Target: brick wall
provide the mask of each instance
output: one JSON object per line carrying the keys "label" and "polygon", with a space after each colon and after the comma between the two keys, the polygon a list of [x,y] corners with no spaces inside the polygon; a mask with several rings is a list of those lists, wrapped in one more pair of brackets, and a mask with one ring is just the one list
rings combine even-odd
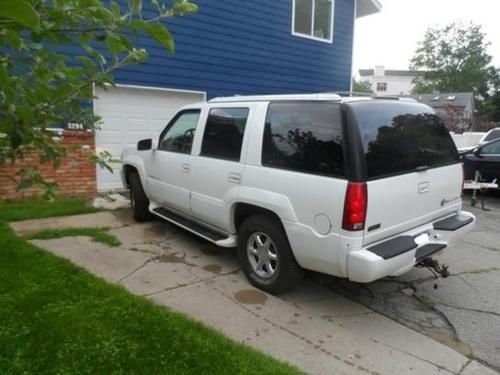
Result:
{"label": "brick wall", "polygon": [[89,198],[96,196],[96,168],[95,164],[89,161],[89,156],[95,153],[95,138],[94,133],[85,131],[70,131],[66,130],[61,132],[61,141],[66,149],[66,156],[62,161],[59,169],[55,170],[50,163],[40,163],[37,152],[30,153],[24,160],[19,160],[14,164],[8,164],[0,165],[0,199],[15,200],[42,195],[41,189],[37,187],[27,189],[16,192],[16,183],[7,178],[4,174],[13,175],[22,168],[37,166],[46,181],[57,182],[58,185],[57,196],[76,196]]}

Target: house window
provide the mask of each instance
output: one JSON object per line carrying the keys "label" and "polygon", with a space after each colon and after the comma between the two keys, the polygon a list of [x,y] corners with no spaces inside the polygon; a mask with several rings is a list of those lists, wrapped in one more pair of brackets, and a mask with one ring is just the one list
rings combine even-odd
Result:
{"label": "house window", "polygon": [[292,34],[321,41],[332,42],[333,26],[333,15],[334,7],[333,0],[293,0],[293,30]]}
{"label": "house window", "polygon": [[377,91],[382,92],[388,91],[387,90],[387,83],[385,82],[378,82],[377,85]]}

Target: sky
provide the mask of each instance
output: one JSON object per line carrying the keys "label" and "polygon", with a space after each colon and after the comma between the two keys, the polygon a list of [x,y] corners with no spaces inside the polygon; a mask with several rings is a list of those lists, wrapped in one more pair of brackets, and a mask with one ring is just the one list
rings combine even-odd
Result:
{"label": "sky", "polygon": [[493,64],[500,68],[500,0],[379,0],[383,7],[381,12],[376,14],[359,18],[356,23],[354,46],[354,71],[356,76],[358,69],[372,68],[376,65],[384,65],[386,69],[408,69],[410,59],[416,50],[418,41],[422,40],[426,29],[431,26],[443,26],[455,21],[461,21],[467,24],[473,22],[482,26],[486,36],[486,40],[492,43],[488,51],[493,57]]}

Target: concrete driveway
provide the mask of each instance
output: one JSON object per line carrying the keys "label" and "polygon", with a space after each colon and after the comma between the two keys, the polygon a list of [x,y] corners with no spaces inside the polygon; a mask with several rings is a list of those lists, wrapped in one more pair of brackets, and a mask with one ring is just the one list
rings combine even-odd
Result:
{"label": "concrete driveway", "polygon": [[370,284],[358,284],[316,275],[315,280],[331,290],[419,332],[427,335],[451,347],[500,371],[500,193],[487,194],[485,202],[490,211],[483,211],[478,203],[475,208],[470,206],[470,196],[464,197],[464,209],[473,212],[477,218],[477,223],[473,231],[437,259],[450,266],[451,277],[437,281],[427,269],[414,269],[404,276],[391,279],[387,278]]}
{"label": "concrete driveway", "polygon": [[[106,227],[122,241],[121,247],[113,248],[92,241],[86,237],[78,237],[32,241],[39,246],[137,294],[186,314],[215,328],[231,338],[295,365],[306,372],[316,374],[470,374],[495,374],[474,359],[467,349],[455,344],[447,346],[418,332],[419,326],[406,327],[376,312],[380,310],[384,315],[391,316],[375,306],[386,304],[384,298],[370,295],[368,299],[356,295],[372,288],[314,274],[308,276],[301,285],[292,291],[277,297],[266,294],[250,286],[240,271],[234,250],[218,248],[167,223],[155,222],[144,224],[133,223],[128,210],[50,219],[45,219],[14,223],[12,227],[20,234],[46,228],[99,226]],[[385,281],[376,285],[387,286],[389,293],[402,293],[413,301],[415,295],[435,293],[427,281],[418,282],[418,291],[399,282]],[[444,295],[448,298],[472,292],[459,285]],[[463,271],[469,269],[468,257],[461,262]],[[495,274],[485,272],[474,274],[478,278]],[[441,282],[438,292],[444,289],[445,282]],[[449,332],[445,324],[443,337]],[[497,324],[490,327],[490,331],[498,328]],[[413,310],[416,306],[410,305],[407,310]],[[487,309],[491,306],[482,306],[477,309]],[[418,310],[428,315],[420,306]],[[377,304],[368,301],[381,300]],[[445,300],[451,305],[454,301]],[[442,328],[436,320],[437,327]]]}

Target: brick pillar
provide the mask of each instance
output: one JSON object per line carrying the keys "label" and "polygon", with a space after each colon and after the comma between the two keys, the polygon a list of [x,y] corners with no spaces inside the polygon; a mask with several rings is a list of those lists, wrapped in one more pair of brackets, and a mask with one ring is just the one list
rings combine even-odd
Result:
{"label": "brick pillar", "polygon": [[93,197],[97,194],[96,181],[96,168],[95,164],[89,161],[89,156],[95,154],[95,137],[94,132],[65,130],[60,132],[60,141],[66,150],[66,156],[61,161],[61,165],[57,170],[53,168],[52,163],[40,163],[38,153],[34,152],[29,153],[23,160],[19,160],[14,164],[8,163],[0,166],[0,199],[15,200],[31,197],[38,196],[44,192],[38,187],[34,187],[16,192],[17,183],[7,178],[4,173],[6,173],[12,176],[21,169],[29,166],[38,168],[46,181],[53,182],[57,182],[58,186],[57,195],[66,197],[75,196],[89,198]]}

